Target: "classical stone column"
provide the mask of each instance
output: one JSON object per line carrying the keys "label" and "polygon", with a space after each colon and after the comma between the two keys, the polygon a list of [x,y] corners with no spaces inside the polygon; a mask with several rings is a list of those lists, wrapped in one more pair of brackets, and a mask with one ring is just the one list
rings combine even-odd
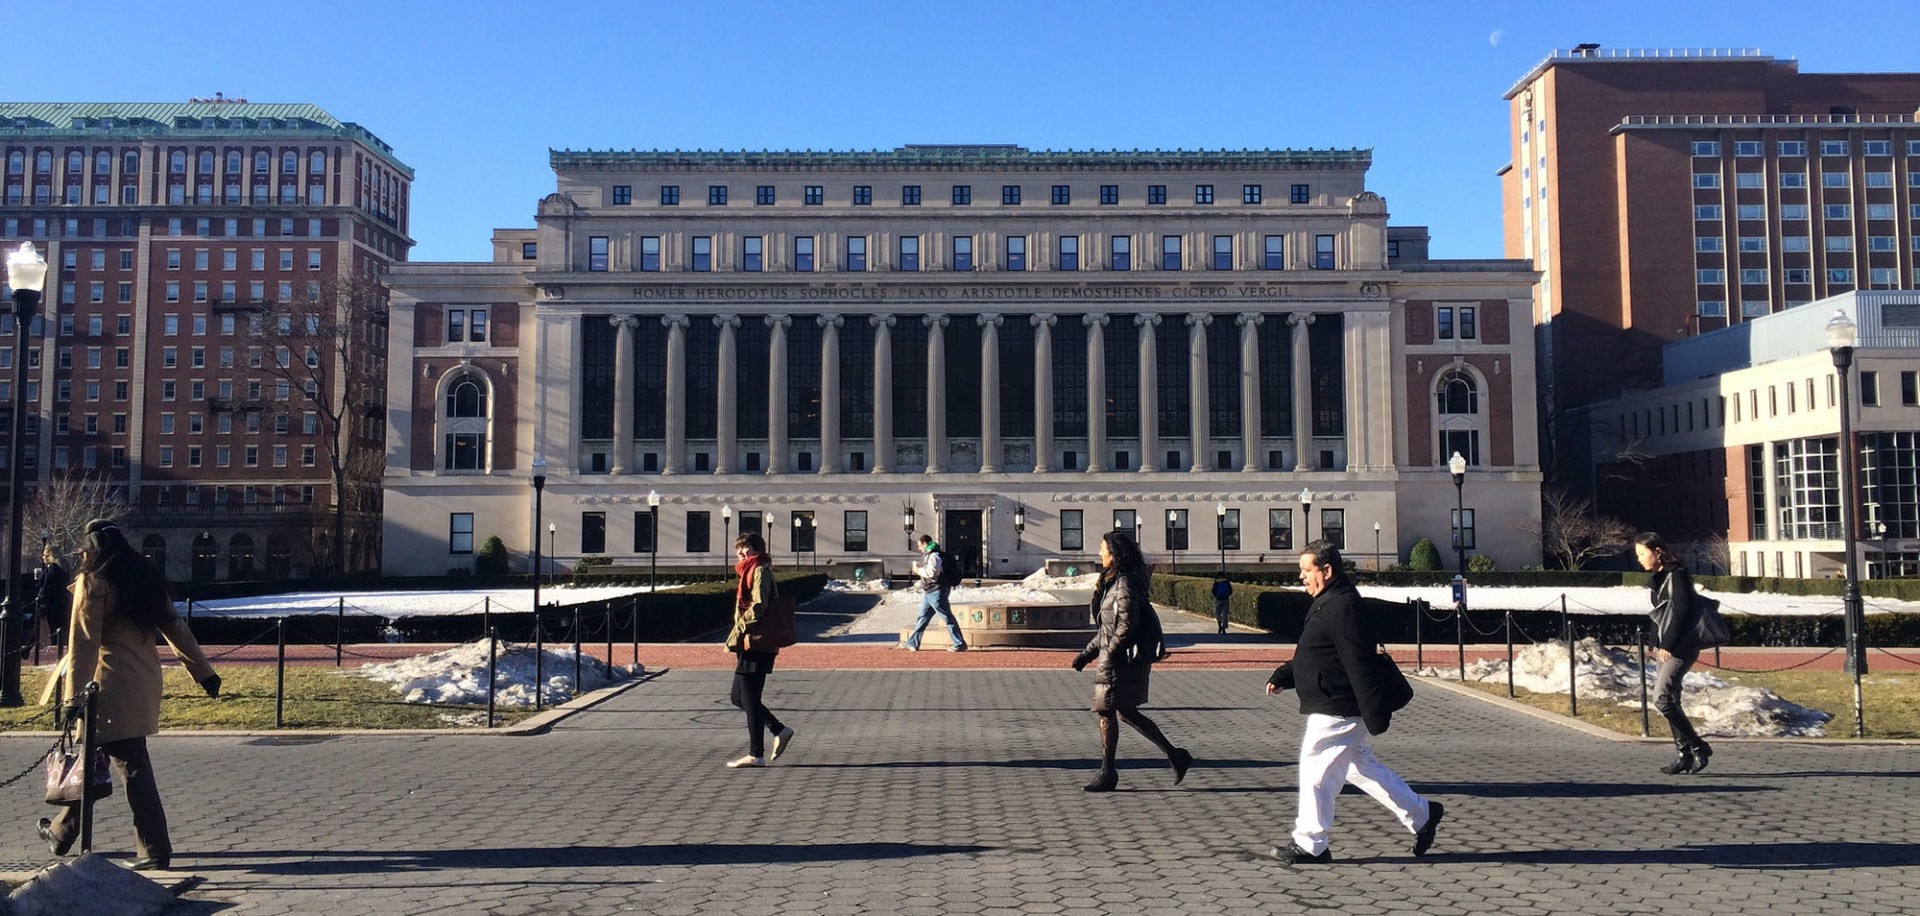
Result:
{"label": "classical stone column", "polygon": [[617,475],[632,473],[634,442],[635,354],[635,330],[638,324],[638,317],[630,315],[616,315],[607,319],[617,330],[613,428],[613,452],[610,472]]}
{"label": "classical stone column", "polygon": [[788,417],[788,383],[789,369],[788,346],[788,329],[791,325],[791,317],[782,313],[765,316],[764,322],[771,329],[769,378],[768,457],[765,473],[770,475],[786,473],[789,469]]}
{"label": "classical stone column", "polygon": [[688,316],[675,314],[662,317],[661,321],[668,328],[666,396],[664,407],[666,442],[662,473],[668,475],[680,473],[686,450],[686,329],[689,323]]}
{"label": "classical stone column", "polygon": [[1139,470],[1144,473],[1158,471],[1158,401],[1157,328],[1162,320],[1160,314],[1144,313],[1135,315],[1134,322],[1138,329],[1138,363],[1141,457]]}
{"label": "classical stone column", "polygon": [[732,465],[738,458],[737,427],[737,341],[736,332],[741,319],[736,315],[718,315],[712,319],[720,331],[718,350],[718,371],[717,436],[715,474],[731,474]]}
{"label": "classical stone column", "polygon": [[818,474],[839,473],[840,441],[840,329],[845,321],[840,315],[822,315],[815,320],[822,327],[821,360],[820,458]]}
{"label": "classical stone column", "polygon": [[1313,470],[1312,406],[1310,352],[1308,328],[1314,321],[1313,313],[1292,313],[1287,317],[1291,327],[1294,440],[1296,449],[1296,472],[1303,472]]}
{"label": "classical stone column", "polygon": [[1004,320],[1002,315],[994,313],[980,315],[977,320],[981,328],[981,368],[981,473],[996,473],[1003,456],[1000,431],[1000,355],[998,331]]}
{"label": "classical stone column", "polygon": [[1057,322],[1057,316],[1049,313],[1039,313],[1029,317],[1035,328],[1035,418],[1035,462],[1034,473],[1043,473],[1051,470],[1053,463],[1052,344],[1051,329]]}
{"label": "classical stone column", "polygon": [[1104,460],[1107,456],[1106,387],[1104,329],[1110,319],[1106,314],[1087,314],[1081,318],[1087,329],[1087,362],[1088,456],[1087,471],[1091,473],[1104,471]]}
{"label": "classical stone column", "polygon": [[1372,393],[1392,389],[1391,332],[1388,311],[1350,310],[1343,321],[1345,425],[1346,470],[1368,471],[1391,467],[1394,463],[1393,412],[1384,409]]}
{"label": "classical stone column", "polygon": [[1197,313],[1185,317],[1189,328],[1189,341],[1190,383],[1189,387],[1190,443],[1192,454],[1190,471],[1199,472],[1207,470],[1206,454],[1210,436],[1210,404],[1208,366],[1207,327],[1212,323],[1212,315]]}
{"label": "classical stone column", "polygon": [[921,320],[927,328],[926,375],[927,398],[926,403],[926,450],[925,470],[928,474],[942,472],[948,456],[948,442],[946,432],[944,328],[949,324],[950,319],[943,315],[926,315]]}
{"label": "classical stone column", "polygon": [[892,428],[892,352],[891,329],[897,320],[892,314],[873,315],[869,320],[876,330],[874,342],[873,451],[872,473],[888,473],[895,456]]}
{"label": "classical stone column", "polygon": [[1254,312],[1246,312],[1236,316],[1240,329],[1241,358],[1240,375],[1242,400],[1243,450],[1243,473],[1259,472],[1262,439],[1261,416],[1262,405],[1259,381],[1260,356],[1258,327],[1264,322],[1264,315]]}

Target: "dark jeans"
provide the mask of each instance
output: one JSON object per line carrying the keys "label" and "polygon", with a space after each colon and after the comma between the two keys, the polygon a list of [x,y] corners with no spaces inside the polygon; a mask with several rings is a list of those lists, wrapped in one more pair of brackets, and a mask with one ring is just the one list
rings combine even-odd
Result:
{"label": "dark jeans", "polygon": [[[772,667],[770,659],[766,664],[753,664],[753,652],[742,655],[742,661],[737,667],[730,694],[732,705],[746,711],[750,755],[757,757],[765,757],[765,734],[778,734],[784,726],[762,701],[768,670]],[[740,670],[747,668],[758,669],[751,671]]]}
{"label": "dark jeans", "polygon": [[[166,858],[172,855],[167,820],[147,749],[146,738],[142,736],[104,743],[100,746],[109,759],[112,769],[131,808],[136,835],[136,852],[140,858]],[[80,829],[80,804],[62,805],[52,821],[51,831],[55,839],[64,845],[72,843],[78,836]]]}
{"label": "dark jeans", "polygon": [[1697,661],[1699,652],[1686,653],[1672,653],[1657,669],[1654,686],[1654,708],[1666,719],[1676,743],[1690,749],[1704,744],[1681,705],[1682,686],[1685,675]]}

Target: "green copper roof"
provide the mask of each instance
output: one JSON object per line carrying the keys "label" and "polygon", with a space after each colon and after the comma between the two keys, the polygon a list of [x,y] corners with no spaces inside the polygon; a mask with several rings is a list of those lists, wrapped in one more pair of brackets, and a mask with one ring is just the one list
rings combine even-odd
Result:
{"label": "green copper roof", "polygon": [[359,141],[411,178],[413,169],[396,159],[390,146],[359,124],[340,121],[318,106],[305,103],[255,103],[223,99],[173,103],[94,102],[88,103],[40,102],[0,102],[0,138],[29,136],[137,137],[159,135],[199,136],[318,135]]}
{"label": "green copper roof", "polygon": [[956,145],[907,145],[894,150],[804,151],[748,151],[658,150],[598,151],[550,150],[550,164],[555,170],[614,169],[731,168],[773,170],[795,168],[898,169],[923,168],[1096,169],[1125,168],[1367,168],[1371,162],[1371,149],[1281,150],[1031,150],[1011,144],[964,144]]}

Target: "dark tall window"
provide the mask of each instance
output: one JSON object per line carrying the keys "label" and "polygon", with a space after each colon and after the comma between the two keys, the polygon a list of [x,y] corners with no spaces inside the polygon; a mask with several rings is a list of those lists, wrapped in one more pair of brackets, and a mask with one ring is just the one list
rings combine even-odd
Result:
{"label": "dark tall window", "polygon": [[874,413],[873,403],[874,365],[873,361],[875,329],[862,316],[850,316],[840,331],[840,398],[842,433],[847,438],[869,438],[873,435]]}
{"label": "dark tall window", "polygon": [[1127,438],[1140,436],[1139,371],[1138,330],[1132,323],[1130,316],[1120,315],[1105,330],[1105,396],[1108,433],[1112,437]]}
{"label": "dark tall window", "polygon": [[744,439],[765,438],[768,434],[769,406],[769,372],[771,357],[771,330],[760,316],[744,316],[737,331],[737,435]]}
{"label": "dark tall window", "polygon": [[646,236],[640,238],[640,270],[647,272],[656,272],[661,270],[661,240],[659,236]]}
{"label": "dark tall window", "polygon": [[1176,316],[1163,316],[1163,323],[1156,328],[1157,390],[1159,429],[1162,437],[1170,443],[1187,439],[1190,427],[1190,392],[1191,362],[1189,356],[1189,328]]}
{"label": "dark tall window", "polygon": [[949,435],[957,437],[978,437],[981,433],[981,330],[974,315],[953,315],[944,332],[946,370],[945,391],[947,430]]}
{"label": "dark tall window", "polygon": [[863,236],[849,236],[847,240],[847,255],[845,265],[846,271],[865,271],[867,267],[867,238]]}
{"label": "dark tall window", "polygon": [[1270,270],[1285,270],[1284,253],[1284,235],[1266,235],[1263,239],[1263,269]]}
{"label": "dark tall window", "polygon": [[703,315],[692,319],[686,332],[687,366],[686,374],[687,394],[685,405],[687,416],[686,436],[693,439],[712,439],[717,436],[718,366],[718,348],[720,329]]}
{"label": "dark tall window", "polygon": [[810,272],[814,271],[815,240],[814,236],[795,236],[794,244],[793,270],[797,272]]}
{"label": "dark tall window", "polygon": [[1161,259],[1161,270],[1177,271],[1182,269],[1181,237],[1177,235],[1166,235],[1161,237],[1162,254]]}
{"label": "dark tall window", "polygon": [[1000,349],[1000,385],[999,398],[1002,435],[1018,439],[1034,435],[1034,343],[1036,330],[1025,315],[1011,315],[998,330]]}
{"label": "dark tall window", "polygon": [[742,248],[742,270],[746,272],[758,272],[763,269],[764,261],[764,237],[758,236],[745,236],[741,238]]}
{"label": "dark tall window", "polygon": [[861,553],[868,550],[868,512],[861,510],[848,510],[843,515],[843,549],[851,553]]}
{"label": "dark tall window", "polygon": [[1110,258],[1109,269],[1115,271],[1126,271],[1131,270],[1131,237],[1123,235],[1115,235],[1110,238]]}
{"label": "dark tall window", "polygon": [[686,548],[688,553],[706,553],[711,551],[710,513],[706,511],[688,511],[687,516],[687,537]]}
{"label": "dark tall window", "polygon": [[1317,437],[1336,437],[1344,435],[1344,374],[1342,341],[1343,323],[1340,315],[1321,313],[1309,328],[1310,377],[1312,382],[1313,435]]}
{"label": "dark tall window", "polygon": [[[589,259],[588,270],[595,272],[604,272],[609,270],[609,238],[602,236],[592,236],[589,240]],[[282,268],[286,266],[283,259]]]}
{"label": "dark tall window", "polygon": [[1315,236],[1315,249],[1313,269],[1324,270],[1334,269],[1335,265],[1334,256],[1334,236],[1329,234],[1323,234]]}
{"label": "dark tall window", "polygon": [[642,317],[635,329],[635,369],[634,428],[636,439],[660,439],[665,437],[665,394],[667,374],[666,364],[668,328],[652,317]]}
{"label": "dark tall window", "polygon": [[1061,315],[1052,330],[1055,434],[1064,438],[1085,437],[1088,431],[1087,396],[1087,330],[1080,315]]}
{"label": "dark tall window", "polygon": [[1077,271],[1079,267],[1079,237],[1074,235],[1064,235],[1057,239],[1058,254],[1057,269],[1061,271]]}
{"label": "dark tall window", "polygon": [[610,439],[613,434],[614,373],[617,332],[604,315],[582,317],[580,390],[583,405],[593,405],[583,410],[580,435],[584,439]]}
{"label": "dark tall window", "polygon": [[788,386],[787,403],[789,434],[796,439],[815,439],[821,436],[821,341],[823,330],[812,315],[794,316],[788,332]]}
{"label": "dark tall window", "polygon": [[604,512],[583,512],[581,516],[581,534],[580,549],[582,554],[591,555],[604,554],[606,550],[605,535],[606,516]]}
{"label": "dark tall window", "polygon": [[1241,432],[1241,412],[1239,327],[1229,316],[1217,316],[1207,329],[1208,358],[1209,422],[1210,435],[1216,437],[1238,436]]}
{"label": "dark tall window", "polygon": [[655,543],[656,533],[654,529],[653,518],[651,510],[640,510],[634,512],[633,523],[633,549],[635,553],[655,553]]}
{"label": "dark tall window", "polygon": [[1293,433],[1292,403],[1291,328],[1283,314],[1270,314],[1259,328],[1260,364],[1261,432],[1264,437],[1291,437]]}
{"label": "dark tall window", "polygon": [[712,238],[708,236],[695,236],[691,240],[690,270],[702,272],[711,271],[712,267]]}
{"label": "dark tall window", "polygon": [[926,432],[927,393],[926,348],[926,329],[917,316],[905,316],[892,329],[892,368],[894,388],[893,426],[896,437],[903,438],[925,437]]}
{"label": "dark tall window", "polygon": [[1233,256],[1233,237],[1229,235],[1215,235],[1212,239],[1212,270],[1230,270],[1234,269]]}
{"label": "dark tall window", "polygon": [[920,260],[920,237],[909,235],[898,237],[898,255],[896,263],[896,269],[902,271],[918,271]]}
{"label": "dark tall window", "polygon": [[973,267],[973,237],[961,235],[952,237],[952,253],[950,261],[950,269],[957,271],[971,271]]}

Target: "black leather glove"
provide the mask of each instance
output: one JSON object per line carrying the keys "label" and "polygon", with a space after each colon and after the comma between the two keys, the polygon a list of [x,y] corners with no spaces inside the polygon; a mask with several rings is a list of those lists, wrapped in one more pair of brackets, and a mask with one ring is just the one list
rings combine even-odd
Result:
{"label": "black leather glove", "polygon": [[219,698],[222,682],[220,676],[216,673],[208,676],[199,682],[199,684],[209,698]]}
{"label": "black leather glove", "polygon": [[1072,667],[1076,672],[1083,671],[1088,664],[1093,661],[1096,656],[1087,653],[1083,653],[1075,657],[1072,663]]}

